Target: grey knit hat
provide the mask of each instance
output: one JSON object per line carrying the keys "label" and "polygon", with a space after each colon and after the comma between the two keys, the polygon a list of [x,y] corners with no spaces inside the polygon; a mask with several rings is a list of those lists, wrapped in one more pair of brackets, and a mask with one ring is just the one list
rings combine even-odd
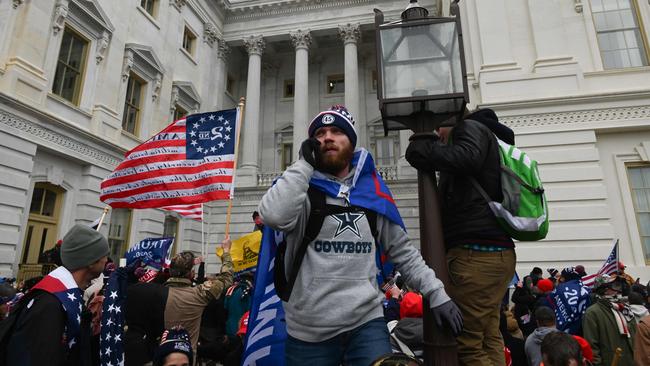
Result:
{"label": "grey knit hat", "polygon": [[61,259],[64,266],[71,271],[93,264],[104,256],[108,256],[109,252],[109,248],[107,240],[104,236],[97,231],[86,225],[77,224],[70,229],[64,237],[61,247]]}

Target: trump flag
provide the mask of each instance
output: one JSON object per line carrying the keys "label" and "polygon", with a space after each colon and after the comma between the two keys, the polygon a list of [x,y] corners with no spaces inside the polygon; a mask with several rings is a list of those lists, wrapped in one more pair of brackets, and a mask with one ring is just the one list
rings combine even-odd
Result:
{"label": "trump flag", "polygon": [[265,227],[260,249],[253,295],[242,359],[242,366],[281,366],[285,364],[284,353],[284,346],[287,336],[282,302],[276,293],[274,286],[274,260],[278,244],[284,240],[284,234]]}
{"label": "trump flag", "polygon": [[100,200],[114,208],[156,208],[175,205],[184,205],[231,198],[234,172],[235,146],[238,132],[239,108],[191,115],[174,122],[142,144],[127,152],[125,159],[101,184]]}

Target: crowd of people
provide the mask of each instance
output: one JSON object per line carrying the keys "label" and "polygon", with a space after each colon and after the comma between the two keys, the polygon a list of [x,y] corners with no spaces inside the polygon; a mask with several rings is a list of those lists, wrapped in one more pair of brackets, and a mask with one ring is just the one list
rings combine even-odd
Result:
{"label": "crowd of people", "polygon": [[124,305],[124,333],[113,337],[122,339],[126,365],[193,365],[200,360],[205,364],[240,365],[253,287],[253,274],[249,272],[234,274],[230,253],[231,242],[227,238],[221,245],[223,249],[221,273],[214,276],[204,276],[204,261],[187,250],[174,255],[168,268],[151,275],[140,261],[118,269],[108,257],[108,244],[104,236],[90,227],[76,224],[56,247],[61,259],[56,270],[45,276],[34,277],[17,284],[10,279],[4,279],[0,284],[0,365],[98,365],[102,355],[112,351],[100,346],[100,328],[108,324],[102,319],[103,303],[107,296],[116,296],[107,292],[107,282],[113,272],[120,271],[126,282],[126,301]]}
{"label": "crowd of people", "polygon": [[[638,365],[650,365],[650,296],[647,285],[642,284],[626,273],[624,263],[618,262],[618,273],[598,275],[592,288],[587,286],[580,280],[587,275],[582,265],[559,270],[549,268],[546,278],[541,268],[536,267],[522,280],[517,283],[512,293],[506,292],[501,306],[499,330],[504,341],[504,357],[508,366],[571,365]],[[392,350],[420,358],[424,347],[422,333],[422,296],[411,290],[400,279],[398,273],[396,278],[387,282],[384,287],[386,297],[383,301],[384,315],[390,333]],[[558,296],[571,284],[578,285],[582,290],[573,297],[576,307],[570,315],[571,321],[567,323],[558,308]],[[568,287],[573,292],[574,286]]]}
{"label": "crowd of people", "polygon": [[[497,219],[489,203],[505,201],[501,178],[500,145],[514,146],[514,133],[489,108],[468,113],[451,125],[444,124],[434,133],[415,134],[406,152],[406,160],[422,174],[440,173],[440,204],[449,280],[445,286],[411,243],[403,221],[387,186],[380,178],[370,154],[358,144],[354,118],[344,106],[337,105],[316,115],[309,124],[307,138],[300,147],[300,156],[267,191],[253,215],[256,231],[266,226],[281,233],[274,262],[273,284],[284,309],[287,338],[283,342],[283,360],[286,365],[363,366],[381,364],[419,364],[424,348],[422,315],[430,311],[438,330],[456,337],[459,364],[493,366],[650,365],[650,324],[648,288],[625,273],[625,266],[619,262],[616,274],[596,276],[593,285],[586,285],[584,266],[544,271],[537,267],[517,284],[511,295],[507,289],[515,273],[516,256],[513,232]],[[43,278],[33,278],[16,287],[1,282],[0,365],[95,365],[122,350],[111,346],[120,344],[125,354],[115,364],[171,366],[205,364],[239,365],[242,357],[255,274],[234,272],[228,237],[222,242],[221,273],[206,277],[202,258],[189,251],[174,254],[167,269],[149,268],[139,259],[119,268],[110,260],[107,238],[89,226],[75,225],[51,251],[44,253],[44,260],[59,265]],[[402,361],[386,361],[390,353],[399,353]],[[125,327],[112,328],[114,319]]]}

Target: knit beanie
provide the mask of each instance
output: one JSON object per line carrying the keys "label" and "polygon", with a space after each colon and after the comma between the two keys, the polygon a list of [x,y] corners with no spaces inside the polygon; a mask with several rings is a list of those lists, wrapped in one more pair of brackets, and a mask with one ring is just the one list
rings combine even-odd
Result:
{"label": "knit beanie", "polygon": [[163,332],[160,343],[154,354],[153,364],[156,366],[163,365],[166,357],[173,353],[182,353],[188,356],[190,366],[193,364],[193,353],[189,335],[187,331],[181,327],[174,327]]}
{"label": "knit beanie", "polygon": [[328,110],[320,112],[311,122],[308,128],[308,134],[310,138],[314,137],[315,132],[321,127],[330,126],[335,126],[341,129],[346,134],[350,141],[353,148],[356,146],[357,138],[356,130],[354,126],[355,122],[353,117],[345,107],[341,105],[334,105]]}
{"label": "knit beanie", "polygon": [[422,297],[418,294],[413,292],[409,292],[404,295],[402,300],[400,304],[400,319],[407,318],[423,318],[423,302]]}
{"label": "knit beanie", "polygon": [[65,234],[61,247],[61,259],[64,266],[70,271],[76,270],[92,264],[110,253],[107,239],[99,232],[86,225],[76,224]]}

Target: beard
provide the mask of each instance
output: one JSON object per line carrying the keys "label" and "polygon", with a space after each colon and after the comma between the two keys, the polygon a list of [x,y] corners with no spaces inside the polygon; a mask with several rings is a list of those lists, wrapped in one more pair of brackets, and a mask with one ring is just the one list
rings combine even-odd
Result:
{"label": "beard", "polygon": [[326,154],[327,149],[332,147],[332,145],[325,145],[321,147],[320,152],[320,157],[318,165],[318,170],[334,175],[336,175],[341,171],[350,165],[354,152],[354,150],[350,144],[338,150],[337,154],[332,155],[330,154]]}

